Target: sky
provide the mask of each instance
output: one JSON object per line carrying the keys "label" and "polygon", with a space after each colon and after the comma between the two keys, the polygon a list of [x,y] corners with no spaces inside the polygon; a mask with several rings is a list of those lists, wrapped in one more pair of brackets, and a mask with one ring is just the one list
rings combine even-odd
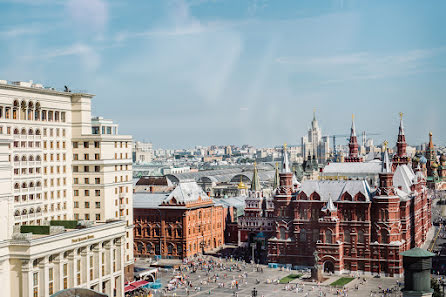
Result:
{"label": "sky", "polygon": [[107,0],[0,0],[0,79],[15,81],[32,81],[58,88],[68,85],[74,91],[85,91],[96,95],[92,103],[94,115],[112,119],[120,124],[120,134],[131,134],[137,140],[151,141],[155,148],[188,148],[196,145],[225,144],[264,146],[298,144],[310,125],[314,109],[323,135],[348,134],[354,113],[357,132],[376,133],[375,144],[387,140],[394,144],[398,132],[399,112],[403,112],[407,142],[413,145],[428,141],[428,132],[432,131],[435,144],[446,145],[446,17],[446,1],[403,0],[399,1],[320,0],[135,0],[129,1]]}

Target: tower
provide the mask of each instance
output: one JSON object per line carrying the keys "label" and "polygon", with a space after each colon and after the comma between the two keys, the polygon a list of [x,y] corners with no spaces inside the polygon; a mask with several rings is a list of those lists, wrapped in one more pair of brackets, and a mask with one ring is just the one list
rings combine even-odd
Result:
{"label": "tower", "polygon": [[276,161],[275,172],[273,186],[273,190],[277,189],[280,185],[280,178],[279,173],[278,164]]}
{"label": "tower", "polygon": [[359,157],[359,152],[358,150],[359,146],[357,142],[357,138],[356,133],[354,119],[354,115],[352,115],[352,120],[351,133],[349,143],[349,155],[346,159],[345,157],[345,162],[362,162],[362,158]]}
{"label": "tower", "polygon": [[407,145],[405,137],[404,129],[403,124],[403,114],[404,113],[400,112],[400,123],[396,146],[397,146],[397,153],[393,156],[393,160],[392,169],[394,172],[398,165],[403,165],[403,164],[407,165],[409,162],[409,157],[407,156],[406,149]]}

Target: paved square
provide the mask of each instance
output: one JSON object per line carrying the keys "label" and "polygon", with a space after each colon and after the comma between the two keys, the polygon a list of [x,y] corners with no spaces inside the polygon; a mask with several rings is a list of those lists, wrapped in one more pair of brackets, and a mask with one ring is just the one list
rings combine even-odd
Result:
{"label": "paved square", "polygon": [[[401,292],[397,290],[384,294],[379,290],[394,289],[401,279],[384,277],[379,278],[365,277],[356,278],[343,288],[334,288],[329,285],[341,277],[325,275],[326,280],[319,285],[306,279],[310,273],[304,273],[302,278],[293,280],[288,284],[278,284],[278,280],[290,274],[299,274],[303,272],[269,268],[264,265],[253,265],[238,261],[221,259],[214,257],[207,256],[203,258],[197,258],[187,265],[182,265],[181,269],[161,269],[158,279],[163,285],[163,289],[155,292],[157,296],[233,296],[244,297],[253,295],[253,289],[257,289],[257,296],[279,296],[283,297],[292,296],[368,296],[401,296]],[[136,266],[140,265],[141,262],[137,262]],[[175,277],[178,281],[172,281]]]}

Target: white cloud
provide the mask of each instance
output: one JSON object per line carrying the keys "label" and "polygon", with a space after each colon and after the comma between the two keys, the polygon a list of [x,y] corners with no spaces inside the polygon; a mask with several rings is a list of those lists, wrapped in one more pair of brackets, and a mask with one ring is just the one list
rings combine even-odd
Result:
{"label": "white cloud", "polygon": [[42,56],[46,58],[55,58],[67,56],[75,56],[79,57],[81,61],[84,68],[90,71],[94,71],[99,67],[101,60],[100,56],[97,52],[97,50],[87,45],[80,43],[74,44],[64,48],[49,50],[45,52]]}
{"label": "white cloud", "polygon": [[319,75],[322,77],[333,76],[337,78],[323,81],[323,83],[332,83],[343,82],[351,80],[376,79],[399,76],[408,75],[425,72],[433,72],[437,71],[435,65],[428,64],[429,59],[435,56],[446,52],[446,48],[435,48],[431,49],[419,49],[391,54],[378,54],[365,52],[361,52],[342,55],[311,57],[280,57],[276,59],[277,63],[291,67],[291,72],[302,73],[311,73]]}
{"label": "white cloud", "polygon": [[9,29],[4,31],[0,31],[0,37],[9,38],[14,38],[25,35],[30,35],[37,34],[41,32],[41,30],[37,28],[30,25],[31,26],[23,27],[17,27]]}

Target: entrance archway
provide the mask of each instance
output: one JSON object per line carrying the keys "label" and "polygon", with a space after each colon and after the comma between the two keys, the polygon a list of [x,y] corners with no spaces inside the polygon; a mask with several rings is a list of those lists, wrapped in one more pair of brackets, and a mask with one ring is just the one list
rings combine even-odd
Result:
{"label": "entrance archway", "polygon": [[323,265],[324,272],[333,273],[334,273],[334,263],[332,261],[328,260],[329,261],[325,261]]}

